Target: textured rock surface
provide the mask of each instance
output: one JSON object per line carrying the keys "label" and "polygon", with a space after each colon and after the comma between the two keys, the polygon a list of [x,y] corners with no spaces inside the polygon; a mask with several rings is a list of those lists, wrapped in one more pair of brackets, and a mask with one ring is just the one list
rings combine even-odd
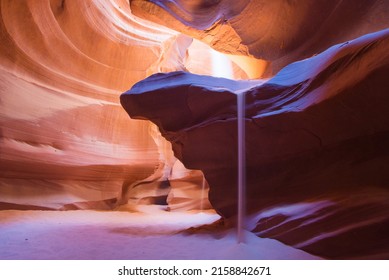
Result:
{"label": "textured rock surface", "polygon": [[[235,215],[236,148],[235,119],[236,110],[234,90],[247,91],[249,174],[249,207],[253,231],[262,236],[271,237],[326,257],[387,257],[388,212],[387,83],[387,34],[383,33],[342,45],[306,61],[290,65],[267,83],[258,80],[237,82],[190,75],[179,72],[155,76],[134,87],[134,91],[151,91],[133,98],[137,105],[130,109],[134,117],[148,118],[160,126],[164,138],[150,121],[129,120],[119,103],[119,94],[153,73],[182,70],[198,74],[226,76],[236,79],[256,78],[274,73],[283,66],[318,53],[333,45],[388,26],[388,1],[323,1],[201,1],[134,1],[120,0],[26,0],[20,1],[0,0],[0,209],[110,209],[116,207],[132,210],[140,204],[157,204],[172,210],[210,207],[205,194],[210,184],[212,204],[227,218]],[[135,15],[158,22],[182,32],[182,34],[139,18]],[[217,73],[222,60],[226,65],[232,69],[229,73]],[[172,142],[174,151],[190,170],[183,167],[173,154],[170,144],[164,137]],[[207,44],[230,55],[226,58],[211,50]],[[208,182],[204,180],[202,170],[206,173]],[[156,99],[154,90],[162,94]]]}
{"label": "textured rock surface", "polygon": [[[192,39],[133,16],[126,0],[104,1],[64,1],[34,0],[12,1],[0,0],[0,9],[0,208],[45,209],[111,208],[129,201],[133,204],[146,203],[165,203],[170,189],[161,187],[171,174],[175,160],[170,147],[150,122],[130,121],[118,102],[120,93],[142,79],[155,72],[185,69],[186,50]],[[198,190],[191,207],[200,207],[201,187],[195,185],[191,192]]]}
{"label": "textured rock surface", "polygon": [[387,78],[389,71],[389,29],[332,47],[315,57],[291,64],[265,83],[258,81],[234,81],[179,72],[155,75],[137,84],[129,91],[121,96],[121,103],[132,118],[148,119],[157,124],[163,136],[171,142],[176,156],[189,168],[202,169],[210,186],[210,200],[214,208],[226,218],[236,215],[237,174],[236,92],[244,92],[246,97],[247,211],[254,216],[255,230],[260,236],[271,237],[318,255],[331,258],[388,257],[389,245],[387,238],[389,231],[389,152],[387,144],[389,139],[389,82]]}
{"label": "textured rock surface", "polygon": [[389,2],[381,0],[339,0],[329,1],[323,0],[313,1],[307,0],[293,1],[275,0],[271,1],[261,0],[254,1],[246,0],[217,0],[213,1],[203,0],[186,1],[182,0],[163,1],[157,0],[130,0],[131,8],[135,14],[169,27],[199,39],[219,50],[228,53],[249,55],[273,62],[273,70],[267,69],[275,73],[282,67],[294,61],[311,56],[322,51],[335,44],[352,39],[367,33],[376,31],[389,27],[387,19],[389,15]]}

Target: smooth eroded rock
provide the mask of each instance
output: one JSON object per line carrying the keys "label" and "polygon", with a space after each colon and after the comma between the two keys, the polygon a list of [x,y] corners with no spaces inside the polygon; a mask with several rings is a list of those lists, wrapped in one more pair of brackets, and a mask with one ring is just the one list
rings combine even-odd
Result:
{"label": "smooth eroded rock", "polygon": [[[259,220],[255,231],[261,236],[269,236],[326,257],[349,258],[387,255],[388,245],[383,236],[388,232],[389,180],[388,163],[389,149],[387,145],[389,138],[389,81],[387,77],[389,70],[389,29],[334,46],[312,58],[289,65],[268,81],[234,81],[180,72],[154,75],[140,82],[121,96],[121,103],[131,117],[150,120],[157,124],[163,136],[171,142],[176,157],[182,161],[187,168],[202,169],[210,186],[209,198],[212,205],[225,218],[235,217],[237,209],[237,144],[236,93],[243,92],[246,101],[245,120],[246,134],[247,212],[251,215],[286,205],[293,205],[305,202],[312,203],[315,210],[310,214],[300,213],[302,219],[281,227],[295,218],[287,215],[274,220],[272,215],[265,218],[272,220],[272,232],[262,229],[264,220]],[[320,212],[322,207],[315,207],[323,201],[329,201],[330,209]],[[296,230],[305,231],[306,235],[295,240]],[[337,241],[350,240],[337,251]],[[369,246],[357,248],[360,242],[368,242]],[[360,232],[361,240],[353,232]]]}

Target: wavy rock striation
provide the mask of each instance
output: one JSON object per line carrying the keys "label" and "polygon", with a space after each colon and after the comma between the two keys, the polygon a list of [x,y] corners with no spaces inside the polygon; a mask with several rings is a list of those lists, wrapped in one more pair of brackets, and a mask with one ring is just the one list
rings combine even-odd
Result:
{"label": "wavy rock striation", "polygon": [[[120,204],[145,204],[153,203],[166,204],[169,191],[164,182],[173,174],[176,181],[183,182],[189,180],[180,168],[177,175],[172,171],[176,160],[171,153],[171,149],[151,123],[130,121],[118,102],[120,93],[140,80],[155,72],[183,70],[188,40],[176,32],[140,19],[133,15],[126,0],[98,1],[73,0],[13,1],[0,0],[0,209],[110,209]],[[186,187],[192,186],[192,192],[198,192],[189,208],[199,207],[201,187],[187,183]],[[176,190],[176,200],[188,205],[187,195],[182,197]]]}
{"label": "wavy rock striation", "polygon": [[387,237],[389,233],[389,149],[387,144],[389,139],[389,78],[389,30],[385,29],[335,46],[311,58],[288,65],[269,81],[235,81],[180,72],[154,75],[134,85],[132,89],[121,95],[121,103],[132,118],[151,120],[158,126],[162,134],[172,145],[175,156],[183,162],[188,169],[202,169],[210,186],[209,197],[213,207],[224,217],[232,218],[236,215],[237,173],[236,93],[245,94],[246,106],[246,119],[247,209],[253,231],[263,237],[270,237],[317,255],[330,258],[387,258],[389,254],[389,245]]}
{"label": "wavy rock striation", "polygon": [[272,1],[259,0],[255,1],[245,0],[217,0],[213,1],[203,0],[194,0],[190,1],[180,0],[165,1],[155,0],[129,0],[134,14],[144,18],[164,25],[205,42],[221,52],[251,56],[272,62],[272,69],[268,68],[267,73],[276,73],[284,66],[323,51],[332,45],[389,27],[387,19],[389,15],[389,2],[380,0],[362,0],[357,1],[349,0],[342,0],[328,1],[324,0],[312,1],[307,0],[293,1],[276,0]]}

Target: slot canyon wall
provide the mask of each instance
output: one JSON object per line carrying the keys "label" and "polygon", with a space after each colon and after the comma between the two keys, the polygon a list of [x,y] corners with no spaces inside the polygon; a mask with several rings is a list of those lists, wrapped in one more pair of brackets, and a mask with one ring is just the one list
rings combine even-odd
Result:
{"label": "slot canyon wall", "polygon": [[[236,206],[236,91],[246,92],[248,211],[251,229],[259,236],[274,238],[311,253],[330,258],[389,258],[389,189],[388,137],[389,119],[388,51],[389,2],[384,0],[284,1],[218,0],[214,1],[76,0],[0,0],[0,209],[136,209],[138,205],[160,205],[172,210],[214,207],[224,218],[234,218]],[[231,66],[230,80],[214,78],[215,48]],[[209,192],[210,204],[202,192],[203,185]]]}
{"label": "slot canyon wall", "polygon": [[[193,40],[176,32],[132,16],[128,1],[36,1],[32,0],[14,1],[1,0],[0,10],[0,77],[0,209],[112,209],[121,205],[128,206],[142,204],[165,204],[169,201],[171,209],[183,209],[199,208],[203,176],[200,171],[187,170],[174,158],[169,145],[151,122],[131,121],[119,103],[119,95],[135,83],[156,72],[189,69],[202,73],[196,57],[189,58],[185,65],[186,50]],[[206,54],[208,50],[203,47],[192,50]],[[206,200],[203,207],[210,207]]]}
{"label": "slot canyon wall", "polygon": [[246,204],[251,230],[261,237],[274,238],[292,246],[326,258],[389,258],[389,151],[387,147],[389,133],[389,85],[387,79],[389,72],[389,25],[387,21],[389,3],[384,1],[217,1],[131,1],[135,14],[166,25],[206,42],[215,48],[230,53],[252,56],[267,62],[262,75],[271,79],[259,80],[227,80],[181,72],[154,75],[138,83],[121,97],[122,105],[131,117],[151,120],[158,126],[163,136],[171,142],[175,155],[189,168],[202,170],[210,186],[209,198],[212,205],[222,216],[234,222],[237,210],[237,93],[245,95],[246,158],[247,190]]}

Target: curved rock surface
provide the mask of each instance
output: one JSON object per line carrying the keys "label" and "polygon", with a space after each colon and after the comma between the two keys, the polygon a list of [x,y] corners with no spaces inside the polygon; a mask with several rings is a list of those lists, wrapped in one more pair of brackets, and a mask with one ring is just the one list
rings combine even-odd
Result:
{"label": "curved rock surface", "polygon": [[210,200],[214,208],[223,216],[227,218],[236,216],[237,173],[236,93],[245,94],[246,106],[246,119],[247,209],[253,229],[259,236],[272,237],[312,253],[329,258],[387,258],[389,254],[389,243],[387,237],[389,233],[389,149],[387,144],[389,139],[389,79],[389,28],[334,46],[311,58],[288,65],[269,81],[235,81],[180,72],[154,75],[134,85],[132,89],[121,95],[121,103],[132,118],[152,120],[158,126],[163,136],[171,142],[176,157],[182,161],[188,169],[202,169],[210,186]]}
{"label": "curved rock surface", "polygon": [[254,1],[246,0],[217,0],[213,1],[203,0],[194,0],[190,1],[180,0],[165,1],[157,0],[130,0],[131,8],[135,14],[166,26],[203,41],[220,51],[234,54],[249,55],[272,62],[273,71],[268,68],[268,72],[276,73],[280,69],[294,61],[302,59],[323,51],[332,45],[389,27],[387,19],[389,15],[389,2],[380,0],[337,0],[331,1],[321,0],[315,1],[305,0],[293,1],[275,0],[271,1],[261,0]]}
{"label": "curved rock surface", "polygon": [[170,189],[163,186],[170,176],[190,189],[195,198],[188,201],[188,194],[181,196],[180,192],[176,192],[176,199],[191,209],[200,207],[201,186],[184,182],[190,181],[189,174],[179,169],[177,174],[172,171],[176,160],[172,155],[170,147],[150,122],[129,121],[119,102],[120,93],[152,73],[185,69],[186,50],[192,39],[165,28],[135,17],[131,12],[128,1],[122,0],[104,1],[68,0],[32,0],[14,1],[0,0],[0,209],[111,209],[119,204],[166,203]]}
{"label": "curved rock surface", "polygon": [[[135,117],[150,119],[158,125],[164,137],[150,121],[129,120],[119,103],[119,94],[155,72],[187,71],[202,75],[218,75],[214,68],[220,68],[220,54],[210,49],[208,45],[231,55],[221,58],[233,70],[222,75],[235,79],[255,78],[274,73],[297,59],[310,57],[337,43],[388,27],[388,1],[321,1],[201,1],[134,1],[120,0],[26,0],[20,1],[0,0],[0,209],[134,209],[140,204],[158,204],[168,210],[210,208],[206,195],[209,185],[213,206],[227,218],[235,215],[236,174],[235,91],[247,92],[248,169],[250,226],[258,235],[275,238],[299,248],[330,258],[388,258],[388,204],[387,91],[387,30],[333,48],[308,60],[290,65],[269,81],[231,81],[178,72],[153,76],[133,88],[133,92],[151,91],[131,97],[131,102],[123,101]],[[191,169],[186,169],[173,154],[171,145],[165,138],[172,142],[175,154]],[[140,18],[135,15],[162,23],[175,31]]]}

